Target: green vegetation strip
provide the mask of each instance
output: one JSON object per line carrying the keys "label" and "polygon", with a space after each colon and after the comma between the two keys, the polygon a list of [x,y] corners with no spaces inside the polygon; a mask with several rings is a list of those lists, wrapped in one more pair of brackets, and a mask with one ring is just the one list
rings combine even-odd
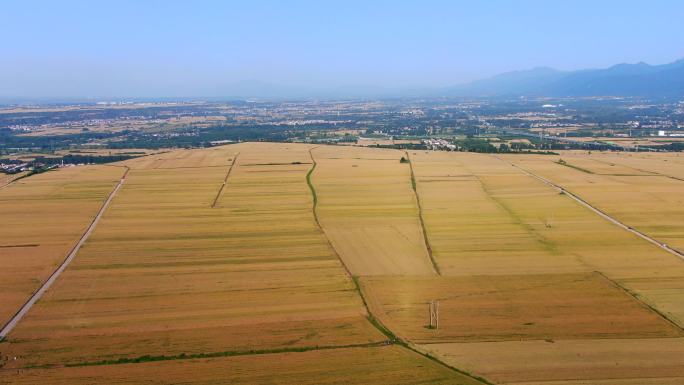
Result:
{"label": "green vegetation strip", "polygon": [[402,339],[396,335],[377,318],[373,314],[368,304],[362,289],[359,277],[355,276],[352,276],[353,281],[360,296],[367,311],[367,318],[369,322],[389,339],[389,343],[395,344],[420,355],[438,364],[454,371],[460,374],[474,379],[488,385],[493,385],[492,383],[481,377],[469,373],[446,363],[408,342]]}
{"label": "green vegetation strip", "polygon": [[616,281],[610,278],[603,273],[599,271],[594,272],[599,275],[617,289],[622,291],[633,298],[644,307],[650,310],[659,316],[665,321],[673,326],[677,329],[684,335],[684,328],[675,321],[668,317],[667,315],[648,303],[643,300],[640,296],[622,285]]}
{"label": "green vegetation strip", "polygon": [[406,160],[409,165],[410,171],[412,188],[414,192],[416,199],[418,210],[419,217],[419,221],[421,226],[424,243],[426,247],[430,260],[435,271],[437,275],[441,275],[441,271],[434,257],[427,233],[427,232],[423,217],[423,212],[421,203],[420,198],[417,191],[417,185],[414,172],[413,165],[410,158],[408,151],[406,151]]}
{"label": "green vegetation strip", "polygon": [[559,160],[554,163],[556,163],[560,165],[575,169],[582,172],[589,174],[594,174],[594,172],[590,170],[583,168],[570,164],[565,161],[561,159],[559,159]]}
{"label": "green vegetation strip", "polygon": [[228,181],[228,179],[235,164],[239,155],[239,153],[237,153],[233,158],[232,162],[229,168],[221,186],[211,206],[213,208],[215,207]]}
{"label": "green vegetation strip", "polygon": [[13,179],[1,186],[0,185],[0,189],[7,187],[22,179],[47,171],[45,170],[32,170],[27,173],[23,175],[17,177]]}
{"label": "green vegetation strip", "polygon": [[183,353],[176,355],[145,355],[137,357],[126,358],[126,357],[113,360],[89,361],[65,364],[66,367],[96,366],[138,363],[175,360],[196,359],[226,357],[269,354],[304,352],[318,350],[329,350],[351,348],[358,348],[377,347],[391,345],[391,341],[382,341],[374,343],[342,345],[320,346],[292,347],[288,348],[261,349],[238,351],[229,351],[189,354]]}
{"label": "green vegetation strip", "polygon": [[405,347],[417,353],[434,362],[450,369],[460,374],[474,379],[486,385],[493,385],[495,384],[482,377],[472,374],[468,372],[447,364],[436,357],[427,352],[424,352],[418,349],[408,345],[405,346]]}
{"label": "green vegetation strip", "polygon": [[[474,379],[488,385],[493,385],[492,383],[480,377],[471,374],[447,364],[426,352],[421,351],[397,336],[374,315],[369,305],[363,292],[360,280],[358,276],[353,275],[339,254],[330,241],[319,221],[317,213],[317,207],[318,201],[316,191],[311,178],[317,164],[312,152],[316,147],[309,149],[312,165],[306,176],[307,183],[311,191],[313,200],[312,210],[315,221],[320,231],[324,234],[329,245],[350,278],[351,278],[357,292],[361,299],[367,314],[366,318],[375,328],[389,339],[383,344],[394,344],[410,350],[436,363],[454,371],[460,374]],[[415,191],[415,179],[413,175],[413,169],[411,168],[412,183]],[[439,275],[439,271],[435,265],[436,270]],[[421,226],[422,224],[422,216],[421,218]]]}
{"label": "green vegetation strip", "polygon": [[310,190],[312,194],[313,204],[313,212],[314,218],[321,231],[323,231],[320,225],[317,213],[317,202],[318,204],[317,194],[315,188],[312,183],[311,176],[315,169],[317,164],[313,156],[312,151],[317,147],[309,148],[309,153],[312,162],[312,166],[306,175],[306,180]]}

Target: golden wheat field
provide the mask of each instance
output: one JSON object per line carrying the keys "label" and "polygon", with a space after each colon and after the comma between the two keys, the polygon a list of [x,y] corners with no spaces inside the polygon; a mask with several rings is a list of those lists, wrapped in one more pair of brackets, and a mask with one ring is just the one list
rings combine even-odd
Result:
{"label": "golden wheat field", "polygon": [[[410,340],[419,343],[470,341],[491,341],[596,338],[677,337],[684,336],[680,329],[647,308],[599,274],[550,274],[540,275],[447,277],[431,278],[372,278],[364,280],[363,287],[372,310],[389,328]],[[438,300],[440,304],[440,323],[437,329],[428,329],[425,314],[429,300]]]}
{"label": "golden wheat field", "polygon": [[75,244],[123,173],[124,168],[107,166],[89,166],[51,171],[19,180],[0,190],[0,207],[2,226],[0,243],[0,324],[4,324],[55,269]]}
{"label": "golden wheat field", "polygon": [[17,371],[14,384],[32,384],[38,381],[47,384],[89,384],[96,383],[119,384],[138,384],[142,382],[150,384],[189,383],[216,384],[340,384],[423,384],[476,385],[481,383],[435,363],[404,348],[387,346],[388,347],[349,348],[311,351],[298,353],[283,353],[207,359],[193,359],[133,364]]}
{"label": "golden wheat field", "polygon": [[[66,256],[127,168],[131,169],[82,248],[55,282],[0,343],[0,382],[74,384],[102,383],[367,384],[619,384],[684,384],[684,260],[658,243],[679,247],[683,235],[681,160],[672,154],[628,154],[565,152],[560,155],[495,155],[282,143],[241,143],[226,146],[158,153],[107,166],[77,167],[26,177],[0,190],[3,223],[1,284],[3,315],[7,321]],[[437,325],[431,325],[431,304],[438,303]],[[653,242],[633,232],[632,227],[651,237]]]}
{"label": "golden wheat field", "polygon": [[318,211],[324,228],[333,245],[354,275],[431,275],[435,273],[428,257],[418,216],[418,206],[411,184],[409,165],[398,162],[405,153],[395,150],[386,150],[351,147],[319,147],[311,150],[317,165],[313,178],[318,196]]}
{"label": "golden wheat field", "polygon": [[10,184],[14,181],[28,174],[28,172],[27,171],[23,171],[15,174],[0,174],[0,189],[4,188]]}

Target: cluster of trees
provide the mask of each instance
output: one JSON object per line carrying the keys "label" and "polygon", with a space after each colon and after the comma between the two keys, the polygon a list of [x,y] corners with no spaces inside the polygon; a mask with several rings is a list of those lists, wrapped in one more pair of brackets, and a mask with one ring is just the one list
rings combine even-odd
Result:
{"label": "cluster of trees", "polygon": [[[498,148],[490,143],[489,141],[483,139],[471,138],[464,139],[454,140],[453,142],[457,147],[459,151],[473,152],[484,153],[495,153],[500,152]],[[509,152],[508,146],[506,146],[506,151],[503,152]]]}
{"label": "cluster of trees", "polygon": [[399,149],[406,150],[425,150],[427,149],[426,145],[425,145],[421,143],[403,143],[401,144],[389,144],[385,145],[377,144],[374,146],[377,148]]}
{"label": "cluster of trees", "polygon": [[101,164],[115,162],[134,158],[137,156],[119,154],[111,155],[90,155],[68,154],[61,157],[36,157],[33,163],[40,163],[48,165],[59,164],[63,162],[66,164]]}
{"label": "cluster of trees", "polygon": [[684,151],[684,142],[675,142],[665,145],[654,145],[646,147],[644,148],[648,148],[658,150],[672,151],[676,152],[680,152]]}

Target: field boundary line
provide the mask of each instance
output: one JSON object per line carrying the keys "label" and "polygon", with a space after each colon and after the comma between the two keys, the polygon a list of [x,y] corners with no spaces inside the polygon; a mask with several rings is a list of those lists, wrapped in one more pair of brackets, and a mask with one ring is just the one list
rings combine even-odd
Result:
{"label": "field boundary line", "polygon": [[[306,181],[312,195],[312,211],[315,222],[318,228],[324,236],[328,245],[342,265],[348,277],[354,280],[354,276],[348,266],[341,257],[330,240],[320,222],[317,211],[318,205],[318,200],[317,193],[312,181],[312,175],[317,165],[317,163],[312,152],[318,145],[309,149],[309,153],[312,163],[312,165],[306,175]],[[367,307],[366,305],[366,311],[370,314]],[[365,299],[364,304],[365,306]]]}
{"label": "field boundary line", "polygon": [[511,208],[500,199],[494,196],[480,176],[474,173],[472,174],[479,183],[481,188],[487,199],[488,199],[508,216],[516,226],[518,226],[543,248],[550,253],[554,255],[558,255],[557,245],[551,241],[542,234],[536,230],[531,225],[526,222]]}
{"label": "field boundary line", "polygon": [[[42,173],[43,172],[37,172],[29,171],[27,174],[21,175],[13,179],[1,186],[0,185],[0,189],[3,189],[10,186],[11,185],[20,180],[25,179],[31,176]],[[51,170],[46,170],[49,171]]]}
{"label": "field boundary line", "polygon": [[31,296],[0,330],[0,342],[7,337],[7,336],[55,281],[72,261],[81,247],[90,236],[108,206],[123,184],[130,170],[126,165],[126,170],[121,177],[118,183],[110,193],[85,231],[60,265],[47,279]]}
{"label": "field boundary line", "polygon": [[[327,350],[349,349],[354,348],[367,348],[389,346],[385,341],[367,343],[342,345],[307,346],[266,349],[240,350],[232,351],[223,351],[203,353],[182,353],[175,355],[149,355],[127,358],[122,358],[114,360],[88,361],[73,363],[68,363],[54,366],[73,367],[96,366],[145,363],[150,362],[180,360],[191,359],[214,358],[256,355],[279,354],[286,353],[299,353],[312,351]],[[23,368],[27,370],[32,368]],[[7,369],[11,371],[16,369]]]}
{"label": "field boundary line", "polygon": [[[610,162],[605,160],[599,159],[592,159],[605,164],[618,164],[621,166],[629,168],[643,173],[647,173],[651,176],[658,176],[668,178],[679,181],[684,181],[684,179],[667,174],[662,173],[639,168],[616,162]],[[650,176],[648,175],[634,175],[637,176]]]}
{"label": "field boundary line", "polygon": [[0,189],[4,189],[4,188],[9,186],[11,185],[18,180],[26,176],[19,176],[7,182],[1,186],[0,185]]}
{"label": "field boundary line", "polygon": [[441,276],[442,274],[438,264],[434,257],[431,245],[428,236],[423,216],[423,211],[421,203],[420,197],[417,190],[417,182],[416,180],[412,162],[408,151],[405,151],[406,156],[409,164],[412,188],[416,199],[418,210],[419,221],[421,226],[421,230],[425,246],[434,271],[437,275]]}
{"label": "field boundary line", "polygon": [[223,191],[228,182],[228,179],[231,173],[240,153],[238,153],[240,152],[236,153],[223,181],[223,182],[212,203],[211,207],[214,208],[218,202]]}
{"label": "field boundary line", "polygon": [[671,319],[665,314],[653,306],[643,300],[635,293],[631,290],[625,287],[618,282],[610,278],[603,273],[604,272],[596,271],[594,272],[596,273],[616,288],[624,292],[631,297],[645,308],[653,312],[680,331],[684,337],[684,328],[676,322]]}
{"label": "field boundary line", "polygon": [[666,244],[659,241],[647,235],[646,234],[627,225],[586,201],[577,195],[569,191],[563,187],[545,178],[531,172],[511,162],[502,159],[497,156],[494,157],[522,171],[527,175],[532,177],[546,184],[559,190],[559,192],[564,194],[592,211],[609,222],[627,231],[632,233],[645,240],[655,245],[673,255],[684,260],[684,253],[670,247]]}
{"label": "field boundary line", "polygon": [[431,355],[429,352],[423,351],[410,342],[404,340],[396,335],[379,320],[372,312],[364,293],[358,276],[353,275],[337,251],[327,235],[319,220],[317,212],[318,202],[316,191],[311,178],[317,164],[313,155],[313,150],[319,146],[309,148],[309,154],[313,165],[306,175],[306,180],[312,194],[313,201],[312,208],[314,218],[317,226],[325,238],[331,249],[342,265],[347,275],[352,281],[366,311],[366,318],[375,328],[389,339],[384,342],[389,345],[395,344],[422,356],[459,374],[473,379],[486,385],[492,385],[492,383],[483,378],[476,376],[450,365]]}

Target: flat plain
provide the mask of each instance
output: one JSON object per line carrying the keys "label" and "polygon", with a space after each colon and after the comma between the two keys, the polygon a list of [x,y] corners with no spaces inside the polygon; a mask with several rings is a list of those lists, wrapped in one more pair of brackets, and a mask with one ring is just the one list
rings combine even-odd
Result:
{"label": "flat plain", "polygon": [[[649,309],[599,274],[548,274],[542,275],[445,277],[433,278],[370,278],[364,280],[364,289],[373,313],[399,335],[417,343],[525,340],[596,338],[679,337],[684,336],[680,329]],[[427,303],[432,300],[440,301],[440,323],[437,329],[428,328],[426,316]]]}
{"label": "flat plain", "polygon": [[[10,336],[8,349],[26,365],[87,362],[150,355],[171,355],[323,345],[349,345],[382,341],[385,337],[366,321],[361,300],[314,223],[310,207],[311,197],[304,178],[310,165],[293,163],[307,160],[307,149],[278,151],[258,150],[256,156],[246,147],[220,151],[169,153],[150,163],[137,160],[133,163],[125,185],[109,208],[107,214],[68,270]],[[216,207],[210,206],[239,150],[239,163],[233,171]],[[194,165],[191,172],[181,172],[177,168],[187,162]],[[269,154],[260,158],[261,151]]]}
{"label": "flat plain", "polygon": [[267,355],[249,355],[234,357],[207,359],[194,359],[118,365],[79,367],[63,369],[44,369],[19,371],[13,384],[32,384],[38,381],[47,384],[89,384],[96,383],[119,384],[170,384],[174,383],[223,384],[228,380],[232,384],[394,384],[402,385],[425,384],[476,385],[481,383],[433,362],[406,349],[394,346],[321,350],[298,353],[278,353]]}
{"label": "flat plain", "polygon": [[[313,166],[307,145],[244,144],[211,149],[172,152],[124,162],[131,169],[125,182],[96,229],[67,270],[2,343],[3,373],[13,373],[17,382],[48,378],[58,383],[91,382],[95,372],[103,382],[139,382],[151,373],[147,371],[118,370],[131,366],[143,370],[143,362],[160,359],[172,361],[145,364],[164,372],[191,357],[209,357],[212,362],[199,364],[198,370],[207,366],[207,377],[232,367],[225,378],[246,383],[308,379],[312,383],[327,377],[344,384],[349,377],[330,372],[333,363],[367,361],[381,371],[369,374],[359,367],[358,382],[380,382],[379,378],[403,377],[406,384],[428,378],[430,382],[474,384],[480,382],[421,356],[415,352],[393,344],[383,332],[372,324],[354,283],[314,219],[312,192],[307,183],[307,174]],[[291,362],[299,362],[301,374],[293,374]],[[382,353],[383,366],[378,364],[373,348]],[[274,367],[269,374],[258,374],[266,364]],[[46,371],[31,369],[38,367],[53,367]],[[129,362],[128,366],[111,365]]]}
{"label": "flat plain", "polygon": [[311,151],[318,165],[312,177],[318,196],[318,210],[321,222],[331,242],[354,275],[435,275],[435,270],[431,264],[425,244],[418,215],[417,199],[411,185],[411,173],[409,165],[398,161],[405,155],[402,151],[348,147],[320,147]]}
{"label": "flat plain", "polygon": [[[131,168],[125,182],[75,260],[0,346],[0,375],[11,383],[280,383],[515,384],[521,385],[562,384],[684,384],[681,355],[684,350],[684,260],[608,220],[573,199],[569,194],[539,179],[547,178],[632,227],[675,246],[684,228],[678,209],[665,209],[681,200],[680,159],[670,154],[563,153],[559,155],[494,155],[283,143],[243,143],[226,146],[159,153],[114,164]],[[28,198],[51,207],[67,192],[85,209],[50,261],[60,261],[123,172],[123,167],[102,166],[67,169],[25,178],[0,191],[1,203]],[[25,229],[45,224],[39,215],[28,216],[28,203],[11,212],[16,230],[12,243],[30,243]],[[439,302],[439,327],[428,327],[428,303]],[[33,248],[12,248],[12,261],[29,261]],[[31,281],[36,288],[57,262],[50,262]],[[75,214],[71,205],[47,213],[52,217]]]}
{"label": "flat plain", "polygon": [[0,294],[0,325],[4,325],[9,319],[63,260],[68,252],[76,243],[124,172],[124,168],[105,166],[89,166],[47,172],[18,180],[0,190],[0,211],[2,215],[2,232],[0,240]]}
{"label": "flat plain", "polygon": [[[563,373],[562,380],[590,381],[610,378],[610,364],[588,374],[571,366],[564,372],[564,357],[536,351],[518,356],[533,361],[542,356],[553,363],[553,368],[535,378],[528,378],[528,367],[508,356],[500,362],[495,357],[509,347],[516,352],[532,346],[579,340],[598,346],[618,340],[647,341],[652,346],[679,346],[682,336],[684,264],[682,259],[606,220],[574,200],[561,190],[536,178],[538,172],[573,193],[580,188],[593,189],[597,196],[613,178],[632,178],[642,183],[681,182],[668,176],[652,175],[652,169],[631,169],[632,165],[614,166],[592,158],[579,161],[562,153],[563,165],[557,156],[523,155],[496,156],[483,154],[410,151],[429,241],[444,277],[429,279],[396,280],[386,277],[362,280],[372,308],[393,329],[420,344],[421,348],[453,365],[496,383],[514,383],[531,380],[541,383],[558,380],[554,373]],[[664,201],[680,198],[673,190],[632,184],[623,186],[619,194],[603,193],[601,200],[656,222],[661,219],[644,208],[650,204],[638,195],[640,191],[650,191],[653,198],[664,196],[653,208],[665,207]],[[426,329],[428,304],[431,300],[440,302],[440,329]],[[653,369],[655,373],[631,371],[620,380],[670,378],[674,374]],[[676,210],[663,217],[675,232],[684,229]],[[497,372],[508,358],[519,371],[500,377]],[[613,363],[611,351],[600,350],[601,361]],[[493,348],[482,355],[470,353],[480,346]],[[583,198],[599,207],[598,198],[580,193]],[[450,356],[451,349],[462,351],[468,358]],[[621,354],[630,355],[627,347],[622,353],[615,352],[619,364]],[[658,171],[664,175],[674,172],[666,168]],[[647,355],[641,355],[642,364],[647,365]],[[576,185],[567,185],[571,175]],[[631,226],[630,218],[620,218]],[[651,365],[660,367],[656,359]]]}

